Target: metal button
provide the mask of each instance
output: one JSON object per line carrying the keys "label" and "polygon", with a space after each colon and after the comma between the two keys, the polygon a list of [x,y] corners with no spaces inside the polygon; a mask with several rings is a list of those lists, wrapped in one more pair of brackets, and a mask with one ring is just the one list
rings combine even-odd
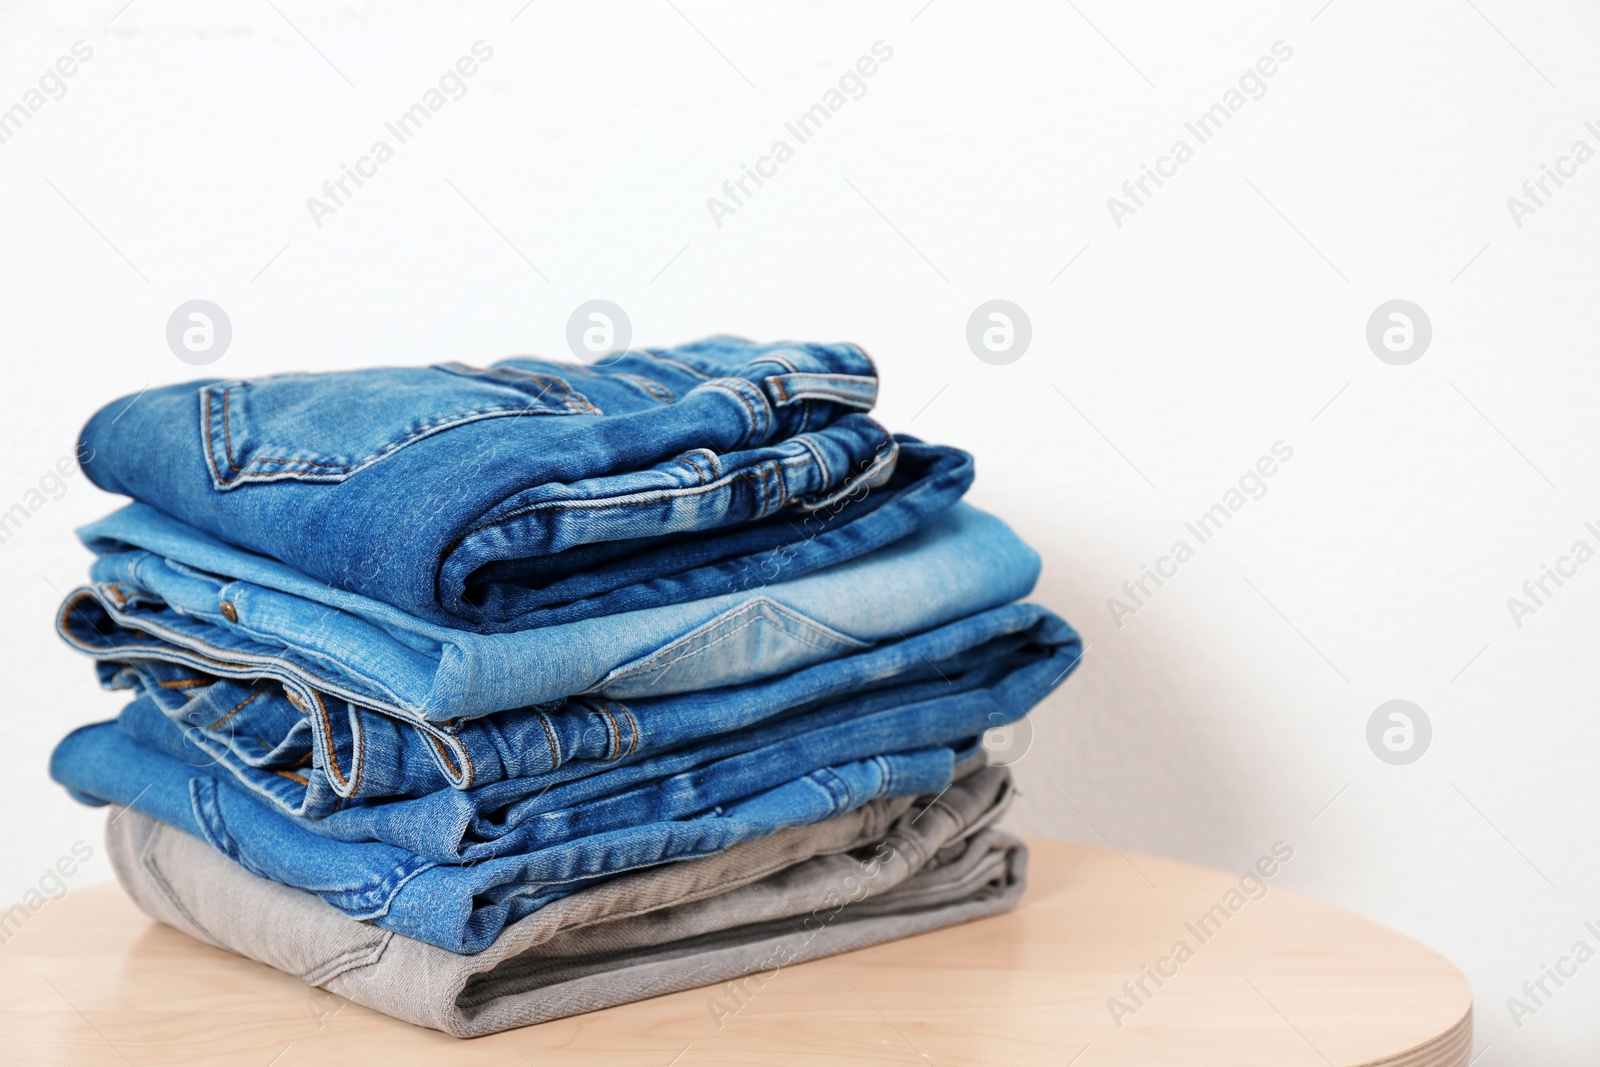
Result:
{"label": "metal button", "polygon": [[231,602],[223,601],[220,606],[220,610],[223,616],[231,623],[236,623],[238,619],[237,611]]}

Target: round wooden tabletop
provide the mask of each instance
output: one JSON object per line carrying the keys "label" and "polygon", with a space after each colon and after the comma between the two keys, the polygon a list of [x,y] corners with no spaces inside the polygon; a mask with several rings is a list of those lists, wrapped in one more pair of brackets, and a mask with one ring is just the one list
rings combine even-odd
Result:
{"label": "round wooden tabletop", "polygon": [[117,1065],[242,1064],[277,1067],[317,1064],[450,1065],[615,1065],[629,1067],[819,1063],[1100,1067],[1150,1065],[1459,1067],[1469,1062],[1472,994],[1463,974],[1431,950],[1380,926],[1277,887],[1166,860],[1055,842],[1033,841],[1029,888],[1019,909],[1007,915],[783,970],[734,1015],[711,1012],[720,988],[698,989],[466,1042],[402,1023],[149,921],[111,884],[80,889],[37,910],[0,947],[0,1059],[9,1064]]}

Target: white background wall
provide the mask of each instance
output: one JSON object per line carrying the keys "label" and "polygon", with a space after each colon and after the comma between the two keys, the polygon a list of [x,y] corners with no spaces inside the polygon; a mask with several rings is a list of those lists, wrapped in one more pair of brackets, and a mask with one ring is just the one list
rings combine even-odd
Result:
{"label": "white background wall", "polygon": [[[1590,163],[1517,227],[1505,201],[1600,123],[1600,16],[1591,5],[1471,0],[1139,5],[801,4],[755,12],[698,0],[625,4],[161,4],[107,0],[91,5],[7,5],[0,26],[0,109],[82,39],[94,55],[0,150],[0,511],[22,500],[103,401],[189,377],[564,352],[568,313],[597,296],[627,309],[639,344],[673,343],[709,333],[860,341],[881,363],[885,423],[977,454],[976,502],[1008,518],[1047,560],[1039,598],[1077,623],[1092,646],[1080,672],[1038,714],[1016,825],[1031,832],[1240,869],[1281,837],[1297,850],[1277,882],[1382,921],[1448,954],[1474,980],[1482,1065],[1590,1062],[1600,1026],[1600,964],[1592,964],[1517,1030],[1505,1002],[1600,918],[1595,715],[1600,563],[1591,563],[1518,628],[1505,602],[1600,519],[1595,368],[1600,161]],[[44,773],[49,747],[68,727],[113,715],[120,705],[50,633],[51,610],[88,563],[70,531],[116,505],[78,476],[0,548],[8,772],[3,778],[0,899],[17,900],[77,838],[97,842],[99,815],[70,803]],[[479,39],[494,58],[344,206],[316,227],[305,203]],[[1255,99],[1120,228],[1105,204],[1279,40],[1294,51]],[[756,195],[718,227],[705,203],[881,39],[894,56]],[[1106,604],[1280,439],[1294,457],[1120,629]],[[208,372],[179,363],[163,339],[168,314],[191,298],[215,300],[232,318],[233,346]],[[964,341],[968,314],[995,297],[1016,301],[1033,321],[1032,347],[1009,366],[980,363]],[[1380,763],[1364,740],[1368,715],[1394,697],[1420,704],[1435,730],[1430,750],[1409,767]],[[1423,359],[1404,367],[1381,363],[1364,341],[1368,314],[1394,297],[1425,308],[1435,335]],[[98,853],[74,884],[110,877]]]}

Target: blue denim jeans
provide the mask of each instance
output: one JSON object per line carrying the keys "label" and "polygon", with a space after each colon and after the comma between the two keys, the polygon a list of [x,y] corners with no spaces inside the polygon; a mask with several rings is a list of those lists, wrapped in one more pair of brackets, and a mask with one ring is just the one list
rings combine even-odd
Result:
{"label": "blue denim jeans", "polygon": [[256,875],[310,891],[345,913],[455,952],[478,952],[489,946],[504,927],[552,901],[625,871],[708,855],[777,830],[831,818],[877,797],[937,793],[949,783],[958,753],[939,746],[829,766],[690,818],[634,824],[515,854],[497,854],[473,864],[442,864],[391,844],[376,841],[346,842],[323,836],[273,810],[222,777],[200,773],[180,759],[138,743],[114,722],[74,730],[59,744],[52,757],[51,775],[83,801],[120,803],[199,837]]}
{"label": "blue denim jeans", "polygon": [[[848,344],[763,344],[723,337],[661,351],[634,351],[601,368],[516,357],[482,370],[460,364],[201,381],[155,389],[109,404],[90,419],[79,440],[84,471],[97,486],[141,500],[216,538],[276,559],[337,588],[390,604],[434,624],[491,631],[521,628],[546,609],[623,591],[612,611],[658,604],[668,595],[704,596],[719,572],[643,590],[643,583],[772,550],[795,539],[795,521],[839,509],[824,526],[847,529],[852,499],[891,480],[902,448],[866,414],[878,394],[876,374],[866,354]],[[723,530],[692,550],[687,563],[654,539]],[[839,537],[835,546],[789,559],[790,575],[850,546],[854,538]]]}
{"label": "blue denim jeans", "polygon": [[[603,714],[586,701],[541,713],[504,713],[459,725],[458,741],[479,754],[474,783],[450,777],[430,736],[371,712],[348,718],[362,733],[342,736],[331,754],[318,749],[310,721],[275,693],[228,682],[206,683],[185,668],[169,674],[135,665],[137,698],[120,716],[124,730],[143,743],[182,759],[197,770],[227,778],[286,814],[316,820],[316,832],[348,840],[382,839],[443,862],[475,862],[490,853],[555,843],[578,827],[587,832],[656,818],[681,817],[828,765],[906,748],[948,744],[1015,721],[1070,673],[1082,652],[1078,635],[1060,619],[1035,605],[1011,605],[857,656],[818,665],[783,678],[695,695],[607,705]],[[334,781],[359,783],[350,799],[335,792]]]}
{"label": "blue denim jeans", "polygon": [[327,716],[327,697],[418,723],[440,723],[559,701],[578,694],[609,700],[663,696],[747,683],[859,651],[1019,599],[1029,593],[1038,575],[1039,557],[997,519],[957,502],[920,530],[868,554],[798,578],[698,600],[512,633],[482,634],[440,627],[373,600],[327,586],[272,560],[223,544],[148,508],[118,512],[119,543],[143,546],[100,557],[92,568],[93,586],[70,594],[59,615],[58,630],[69,643],[102,661],[163,660],[231,680],[273,679],[284,685],[308,715]]}

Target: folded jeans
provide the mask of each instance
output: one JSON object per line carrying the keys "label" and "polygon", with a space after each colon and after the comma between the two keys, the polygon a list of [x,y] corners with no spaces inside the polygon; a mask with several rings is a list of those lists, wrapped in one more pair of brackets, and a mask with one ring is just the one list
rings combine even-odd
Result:
{"label": "folded jeans", "polygon": [[88,420],[78,448],[85,472],[96,485],[149,504],[211,535],[290,564],[323,582],[391,604],[434,623],[458,626],[515,626],[520,615],[544,606],[519,563],[594,544],[714,529],[822,509],[892,476],[899,446],[867,415],[877,396],[876,373],[865,353],[848,344],[761,344],[722,336],[668,350],[633,350],[596,367],[516,357],[482,369],[458,363],[189,383],[158,388],[110,403]]}
{"label": "folded jeans", "polygon": [[509,924],[585,887],[625,872],[709,855],[788,827],[819,822],[881,797],[936,793],[949,785],[958,754],[945,746],[893,753],[825,768],[693,818],[661,821],[602,832],[530,852],[494,856],[472,864],[443,864],[387,843],[339,841],[320,835],[256,799],[226,779],[197,772],[181,760],[139,744],[113,722],[76,729],[57,745],[51,760],[51,776],[88,803],[117,803],[148,814],[203,839],[254,874],[311,891],[346,914],[457,952],[481,952]]}
{"label": "folded jeans", "polygon": [[[1023,716],[1070,672],[1075,649],[1048,655],[1031,648],[973,663],[967,671],[919,685],[870,694],[710,738],[705,741],[558,784],[547,778],[511,779],[467,791],[441,789],[424,796],[348,806],[314,819],[293,820],[319,835],[347,842],[382,841],[435,862],[472,864],[494,857],[538,851],[635,826],[699,817],[830,767],[883,755],[940,746],[961,752],[976,745],[987,730],[1009,726]],[[142,697],[124,710],[118,725],[140,743],[176,758],[195,771],[238,785],[239,769],[224,766],[188,739],[191,735]],[[285,772],[257,771],[246,782],[258,797],[267,793]]]}
{"label": "folded jeans", "polygon": [[[706,765],[812,734],[825,740],[818,753],[851,744],[859,756],[885,750],[903,723],[902,748],[946,741],[1010,723],[1024,714],[1076,667],[1082,641],[1063,621],[1035,604],[1004,606],[901,641],[758,683],[678,696],[622,702],[577,698],[553,707],[504,712],[457,724],[409,725],[374,711],[320,697],[308,715],[277,682],[210,680],[185,666],[136,659],[121,666],[110,682],[131,687],[139,696],[119,720],[134,738],[213,773],[225,773],[287,814],[351,825],[366,819],[411,819],[435,837],[434,845],[371,832],[426,854],[441,846],[452,856],[465,836],[489,841],[520,821],[675,775],[676,804],[708,807],[727,798]],[[398,798],[427,798],[423,804],[393,804]],[[347,833],[332,826],[320,831],[339,837]]]}
{"label": "folded jeans", "polygon": [[[991,828],[1012,795],[1004,768],[983,768],[959,777],[942,796],[873,801],[845,816],[735,846],[718,855],[623,876],[571,895],[509,927],[481,954],[461,955],[351,919],[312,895],[251,875],[196,839],[139,813],[115,808],[107,826],[108,852],[124,888],[150,917],[395,1017],[463,1037],[477,1036],[718,981],[755,975],[738,987],[745,995],[773,980],[782,966],[1003,911],[1013,905],[1022,889],[1025,852],[1016,840]],[[707,1025],[720,1026],[737,1004],[715,989],[707,997]]]}
{"label": "folded jeans", "polygon": [[437,723],[559,701],[578,694],[621,700],[693,692],[771,677],[941,625],[1027,596],[1038,576],[1040,559],[1001,520],[958,502],[916,532],[867,554],[785,582],[702,599],[512,633],[481,634],[434,625],[377,602],[326,586],[284,566],[218,542],[150,509],[120,511],[122,542],[141,546],[98,558],[92,569],[95,585],[69,594],[58,615],[58,632],[74,647],[104,662],[160,659],[222,678],[276,678],[310,709],[321,694],[419,723]]}

